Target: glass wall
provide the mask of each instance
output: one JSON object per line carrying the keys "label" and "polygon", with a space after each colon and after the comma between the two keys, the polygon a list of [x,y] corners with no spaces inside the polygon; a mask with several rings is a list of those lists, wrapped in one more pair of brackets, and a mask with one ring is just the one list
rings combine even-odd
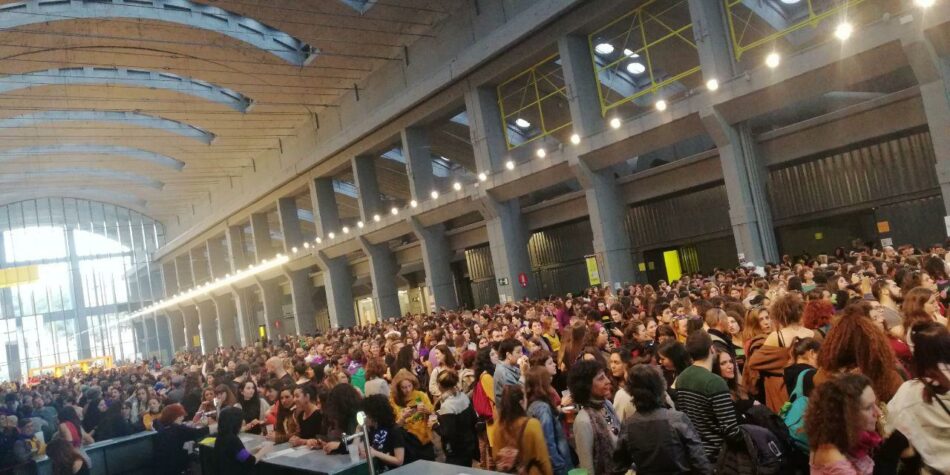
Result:
{"label": "glass wall", "polygon": [[162,297],[161,270],[150,262],[151,253],[164,243],[164,230],[161,223],[134,210],[105,203],[69,198],[48,198],[17,202],[0,207],[0,266],[5,278],[0,289],[0,342],[6,349],[0,352],[0,380],[26,378],[29,370],[99,356],[113,356],[118,363],[160,354],[155,335],[145,335],[140,324],[137,330],[124,316]]}

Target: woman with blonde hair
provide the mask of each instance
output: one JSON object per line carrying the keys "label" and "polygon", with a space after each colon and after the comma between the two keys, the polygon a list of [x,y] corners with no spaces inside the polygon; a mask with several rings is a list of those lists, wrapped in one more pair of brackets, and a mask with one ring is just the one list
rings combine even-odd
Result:
{"label": "woman with blonde hair", "polygon": [[406,433],[406,463],[421,459],[428,460],[434,460],[435,456],[432,441],[432,432],[427,420],[433,412],[433,406],[427,394],[419,389],[420,384],[416,376],[403,368],[393,378],[390,401],[396,418],[396,422]]}

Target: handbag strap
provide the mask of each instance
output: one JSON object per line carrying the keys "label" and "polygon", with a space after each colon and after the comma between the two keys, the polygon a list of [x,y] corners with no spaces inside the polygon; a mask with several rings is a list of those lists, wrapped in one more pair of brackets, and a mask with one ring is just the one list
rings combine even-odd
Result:
{"label": "handbag strap", "polygon": [[941,399],[939,394],[937,394],[935,390],[927,384],[928,391],[930,391],[932,398],[938,402],[938,403],[947,414],[950,417],[950,410]]}
{"label": "handbag strap", "polygon": [[525,433],[527,425],[531,418],[526,418],[525,422],[522,425],[517,439],[518,447],[518,454],[516,458],[515,466],[520,466],[522,462],[523,452],[524,454],[523,445],[524,433]]}

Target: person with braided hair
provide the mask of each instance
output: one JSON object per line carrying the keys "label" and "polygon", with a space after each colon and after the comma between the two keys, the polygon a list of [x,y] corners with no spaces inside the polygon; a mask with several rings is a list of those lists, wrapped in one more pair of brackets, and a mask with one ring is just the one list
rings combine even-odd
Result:
{"label": "person with braided hair", "polygon": [[894,352],[884,332],[871,318],[871,304],[864,301],[859,301],[845,308],[840,319],[830,330],[822,345],[818,360],[818,370],[814,378],[816,386],[845,373],[858,373],[866,375],[870,380],[875,393],[884,402],[889,401],[903,382],[902,378],[896,369],[898,363]]}

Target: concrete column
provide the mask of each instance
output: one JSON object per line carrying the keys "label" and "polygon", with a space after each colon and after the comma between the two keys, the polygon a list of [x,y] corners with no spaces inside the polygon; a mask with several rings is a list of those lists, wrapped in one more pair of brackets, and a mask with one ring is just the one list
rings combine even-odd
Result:
{"label": "concrete column", "polygon": [[289,281],[294,311],[294,321],[296,334],[300,335],[311,334],[315,333],[317,328],[316,313],[313,303],[313,295],[314,289],[310,275],[310,268],[300,269],[302,270],[290,271],[285,271],[285,275]]}
{"label": "concrete column", "polygon": [[708,109],[701,112],[701,117],[719,152],[729,207],[730,219],[737,248],[739,259],[754,263],[761,266],[768,262],[778,262],[779,258],[770,209],[765,188],[767,182],[765,165],[757,156],[754,140],[747,124],[731,125],[714,109]]}
{"label": "concrete column", "polygon": [[160,268],[163,284],[164,297],[168,298],[179,292],[179,288],[177,280],[177,274],[175,270],[175,265],[174,260],[170,262],[161,263]]}
{"label": "concrete column", "polygon": [[202,353],[209,354],[219,347],[219,341],[217,337],[217,323],[218,315],[216,306],[214,300],[205,300],[196,304],[200,324],[199,328]]}
{"label": "concrete column", "polygon": [[209,269],[211,280],[222,277],[231,271],[228,261],[228,252],[226,242],[218,238],[212,238],[206,242]]}
{"label": "concrete column", "polygon": [[343,258],[329,258],[320,250],[315,255],[323,276],[327,305],[331,327],[336,328],[351,327],[357,325],[352,286],[354,279],[348,264]]}
{"label": "concrete column", "polygon": [[[80,359],[87,359],[92,357],[87,317],[87,303],[84,298],[83,283],[75,241],[74,233],[66,232],[67,255],[72,259],[69,266],[70,274],[70,284],[72,293],[75,321],[75,333],[77,337],[77,354]],[[3,310],[5,318],[11,318],[15,317],[12,306],[12,293],[10,289],[2,289]],[[2,255],[2,261],[6,264],[6,256]],[[18,317],[17,326],[21,325]],[[0,248],[3,244],[0,239]]]}
{"label": "concrete column", "polygon": [[222,322],[222,334],[233,333],[239,344],[243,346],[249,346],[259,339],[257,332],[256,324],[253,320],[253,310],[250,301],[250,295],[251,289],[242,289],[232,286],[230,287],[232,294],[235,313],[235,320],[228,322]]}
{"label": "concrete column", "polygon": [[154,321],[150,316],[146,315],[141,318],[143,329],[145,336],[146,348],[144,358],[147,359],[159,350],[157,346],[157,336],[155,330]]}
{"label": "concrete column", "polygon": [[179,307],[182,314],[184,326],[184,333],[185,347],[189,349],[200,348],[199,317],[198,308],[194,305],[183,305]]}
{"label": "concrete column", "polygon": [[[531,274],[531,266],[527,248],[530,235],[520,210],[520,205],[517,198],[500,204],[489,196],[484,196],[481,200],[480,205],[485,219],[492,259],[500,302],[521,300],[527,297],[538,298],[537,283]],[[525,273],[528,279],[528,287],[522,287],[519,282],[520,273]]]}
{"label": "concrete column", "polygon": [[159,361],[165,364],[170,361],[175,351],[175,347],[171,339],[171,331],[168,314],[154,314],[154,323],[158,340],[158,345],[160,353],[159,357]]}
{"label": "concrete column", "polygon": [[183,318],[183,313],[179,310],[170,310],[165,315],[165,320],[168,330],[168,337],[171,353],[172,354],[183,349],[186,345],[185,325]]}
{"label": "concrete column", "polygon": [[[593,237],[593,246],[599,266],[602,282],[618,287],[623,283],[636,281],[636,272],[633,264],[631,239],[622,223],[625,221],[628,209],[622,193],[617,184],[613,169],[593,170],[579,157],[572,154],[568,160],[574,174],[584,190]],[[567,91],[574,132],[583,139],[600,132],[604,127],[588,41],[584,36],[566,36],[559,39],[558,43]]]}
{"label": "concrete column", "polygon": [[950,60],[940,56],[931,41],[922,31],[910,38],[902,38],[902,45],[913,72],[917,79],[936,159],[936,167],[937,177],[945,207],[945,215],[950,216],[950,88],[947,81],[950,76]]}
{"label": "concrete column", "polygon": [[178,256],[174,258],[175,269],[179,292],[190,289],[194,284],[194,278],[191,271],[191,260],[190,253],[186,252],[183,256]]}
{"label": "concrete column", "polygon": [[217,311],[216,334],[217,340],[221,347],[239,346],[237,334],[235,327],[239,317],[235,303],[233,294],[212,297]]}
{"label": "concrete column", "polygon": [[[323,275],[330,325],[335,328],[354,326],[356,322],[352,285],[354,278],[347,262],[344,257],[330,258],[322,252],[316,252],[315,256]],[[311,181],[311,197],[313,201],[314,217],[317,236],[325,236],[328,232],[341,229],[335,192],[332,183],[332,179],[322,177]]]}
{"label": "concrete column", "polygon": [[383,205],[380,196],[375,165],[375,157],[371,156],[362,155],[352,158],[353,174],[357,190],[359,207],[361,219],[365,222],[371,222],[374,214],[384,214]]}
{"label": "concrete column", "polygon": [[378,244],[372,244],[360,235],[358,239],[362,249],[369,259],[373,296],[376,304],[377,316],[380,320],[395,317],[399,317],[401,313],[398,296],[397,277],[399,267],[392,252],[386,243]]}
{"label": "concrete column", "polygon": [[206,257],[207,245],[188,250],[188,255],[190,262],[191,275],[193,276],[193,285],[195,286],[203,284],[209,280],[210,270],[210,265]]}
{"label": "concrete column", "polygon": [[[421,246],[428,290],[433,297],[436,308],[454,309],[458,308],[458,298],[455,286],[455,280],[450,265],[453,253],[445,236],[445,228],[443,224],[425,227],[414,217],[410,217],[409,221],[420,242]],[[426,301],[426,312],[430,311]]]}
{"label": "concrete column", "polygon": [[493,170],[502,170],[507,150],[504,127],[501,121],[497,93],[494,88],[480,87],[467,91],[465,95],[466,110],[469,120],[471,137],[476,165],[479,172],[490,174]]}
{"label": "concrete column", "polygon": [[290,197],[278,198],[277,205],[278,215],[280,224],[281,232],[284,238],[283,243],[285,253],[290,253],[293,247],[302,246],[304,240],[300,226],[296,201],[294,198]]}
{"label": "concrete column", "polygon": [[[770,262],[777,262],[779,258],[770,208],[767,198],[767,172],[764,162],[758,155],[755,141],[747,124],[729,124],[713,106],[701,112],[701,117],[709,134],[718,148],[730,210],[730,218],[739,258],[760,265]],[[729,48],[729,37],[721,2],[709,2],[701,0],[690,0],[689,5],[704,79],[728,80],[734,76],[736,66]]]}
{"label": "concrete column", "polygon": [[281,300],[282,294],[278,281],[276,279],[269,281],[258,280],[258,284],[264,309],[265,324],[267,331],[268,339],[272,339],[286,334],[285,324],[282,320],[283,314],[282,304]]}
{"label": "concrete column", "polygon": [[410,187],[411,196],[418,201],[424,201],[435,188],[432,167],[431,149],[426,129],[418,127],[411,127],[401,130],[401,138],[403,154],[406,161]]}
{"label": "concrete column", "polygon": [[138,319],[140,320],[130,322],[133,332],[135,353],[141,356],[142,359],[146,359],[148,355],[148,344],[144,326],[143,319]]}
{"label": "concrete column", "polygon": [[247,267],[250,263],[246,254],[243,242],[243,228],[240,226],[228,226],[226,233],[226,243],[230,265],[230,272],[233,273],[239,270]]}
{"label": "concrete column", "polygon": [[270,230],[266,213],[252,213],[250,219],[254,247],[257,262],[273,257],[274,251],[271,245]]}
{"label": "concrete column", "polygon": [[588,40],[585,36],[570,35],[559,38],[558,46],[566,87],[572,121],[573,132],[577,134],[583,139],[602,131],[605,123],[601,111],[597,87]]}

